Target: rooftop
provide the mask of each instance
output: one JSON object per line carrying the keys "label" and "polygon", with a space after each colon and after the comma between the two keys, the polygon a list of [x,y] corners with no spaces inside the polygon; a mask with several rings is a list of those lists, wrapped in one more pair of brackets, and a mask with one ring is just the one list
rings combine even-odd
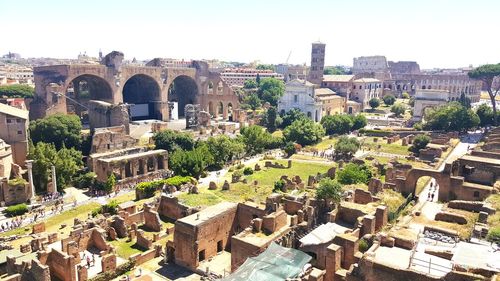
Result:
{"label": "rooftop", "polygon": [[29,119],[29,111],[20,109],[15,107],[10,106],[2,103],[0,103],[0,113],[2,113],[19,118],[21,118],[27,120]]}
{"label": "rooftop", "polygon": [[500,159],[487,158],[483,157],[469,155],[465,155],[461,157],[462,160],[476,162],[480,162],[489,164],[500,165]]}
{"label": "rooftop", "polygon": [[357,79],[352,82],[359,83],[377,83],[381,82],[380,80],[373,78],[359,78],[361,79]]}
{"label": "rooftop", "polygon": [[326,82],[348,82],[354,79],[354,75],[324,75],[323,77],[323,81]]}
{"label": "rooftop", "polygon": [[226,201],[206,208],[199,212],[185,217],[176,221],[182,223],[189,225],[196,226],[208,221],[215,217],[228,211],[237,208],[237,203],[227,202]]}
{"label": "rooftop", "polygon": [[317,96],[328,95],[335,95],[336,93],[330,89],[328,88],[319,88],[314,90],[314,94]]}
{"label": "rooftop", "polygon": [[319,226],[302,238],[300,240],[302,246],[317,245],[330,242],[339,234],[346,233],[352,229],[347,228],[335,223],[329,222],[330,223],[323,224]]}

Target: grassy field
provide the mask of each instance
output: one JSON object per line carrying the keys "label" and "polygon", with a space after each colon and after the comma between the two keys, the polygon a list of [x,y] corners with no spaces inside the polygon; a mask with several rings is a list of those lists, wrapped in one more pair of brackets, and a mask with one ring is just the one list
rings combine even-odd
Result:
{"label": "grassy field", "polygon": [[488,219],[488,225],[493,228],[494,227],[500,227],[500,194],[493,194],[486,199],[487,202],[491,204],[494,209],[495,207],[496,213],[494,214],[489,216]]}
{"label": "grassy field", "polygon": [[331,138],[325,138],[319,143],[311,146],[307,146],[303,149],[308,150],[325,150],[330,148],[330,147],[335,145],[338,140],[338,138],[333,137]]}
{"label": "grassy field", "polygon": [[[259,164],[263,169],[249,176],[244,176],[247,180],[247,185],[241,182],[230,184],[230,191],[224,191],[220,188],[225,180],[231,181],[231,175],[230,173],[225,177],[220,180],[217,184],[219,189],[213,191],[206,189],[200,189],[199,194],[189,194],[185,193],[178,196],[179,200],[189,206],[208,206],[216,204],[222,201],[241,202],[250,199],[258,203],[262,201],[271,194],[275,182],[283,175],[287,175],[291,177],[296,175],[300,176],[303,181],[307,181],[308,175],[315,175],[318,173],[325,173],[332,165],[325,164],[314,162],[293,161],[292,168],[288,169],[268,168],[264,168],[264,161],[260,161]],[[287,160],[274,160],[277,162],[287,165]],[[256,185],[252,185],[255,180],[259,183]]]}
{"label": "grassy field", "polygon": [[479,214],[461,210],[453,209],[453,212],[456,213],[461,214],[465,216],[467,220],[467,224],[463,225],[448,222],[431,220],[427,219],[424,215],[414,217],[413,222],[418,224],[435,226],[451,230],[457,231],[461,239],[466,239],[471,235],[472,227],[477,219]]}

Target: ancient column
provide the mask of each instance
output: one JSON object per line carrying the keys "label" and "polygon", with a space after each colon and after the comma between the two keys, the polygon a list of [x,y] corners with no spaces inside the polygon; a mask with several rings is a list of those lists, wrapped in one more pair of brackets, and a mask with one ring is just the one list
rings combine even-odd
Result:
{"label": "ancient column", "polygon": [[35,189],[33,181],[32,166],[33,160],[26,160],[25,163],[27,168],[28,174],[28,178],[30,189],[32,194],[30,199],[29,199],[32,204],[35,203],[36,200],[35,195]]}
{"label": "ancient column", "polygon": [[56,172],[55,167],[53,164],[51,168],[52,174],[52,182],[54,193],[58,192],[57,191],[57,187]]}

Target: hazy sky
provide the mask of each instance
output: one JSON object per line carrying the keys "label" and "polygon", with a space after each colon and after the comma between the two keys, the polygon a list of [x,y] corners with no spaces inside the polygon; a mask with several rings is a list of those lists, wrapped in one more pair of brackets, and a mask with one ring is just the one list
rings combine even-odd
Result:
{"label": "hazy sky", "polygon": [[310,63],[310,43],[319,39],[326,44],[326,65],[352,65],[352,58],[365,55],[384,55],[390,60],[416,60],[422,68],[443,67],[455,67],[500,62],[500,0],[293,0],[156,0],[87,0],[83,1],[63,0],[35,0],[13,1],[0,0],[0,55],[10,51],[19,53],[24,57],[42,57],[75,58],[80,51],[96,57],[100,47],[105,54],[113,50],[123,51],[127,58],[147,59],[157,57],[165,57],[191,59],[216,59],[246,62],[258,60],[264,63],[284,63],[291,51],[289,63]]}

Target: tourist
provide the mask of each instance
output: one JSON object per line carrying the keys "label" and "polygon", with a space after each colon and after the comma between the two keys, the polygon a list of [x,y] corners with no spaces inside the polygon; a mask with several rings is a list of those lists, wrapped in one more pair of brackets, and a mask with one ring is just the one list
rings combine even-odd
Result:
{"label": "tourist", "polygon": [[91,266],[90,262],[90,258],[88,255],[86,259],[87,265],[87,267],[90,268]]}
{"label": "tourist", "polygon": [[95,265],[95,254],[92,254],[92,263],[94,267]]}

